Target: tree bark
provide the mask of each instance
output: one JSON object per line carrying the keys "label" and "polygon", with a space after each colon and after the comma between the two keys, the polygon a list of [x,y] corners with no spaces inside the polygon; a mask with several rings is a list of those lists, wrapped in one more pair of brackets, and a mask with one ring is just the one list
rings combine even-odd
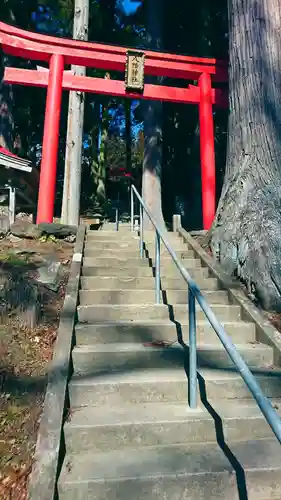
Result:
{"label": "tree bark", "polygon": [[125,100],[124,104],[125,112],[125,119],[126,141],[126,168],[128,172],[131,172],[132,164],[132,141],[131,120],[131,100]]}
{"label": "tree bark", "polygon": [[12,151],[13,146],[14,132],[13,105],[13,96],[12,89],[11,85],[8,85],[3,82],[4,70],[5,66],[7,66],[7,57],[2,53],[0,56],[0,146]]}
{"label": "tree bark", "polygon": [[[142,183],[142,195],[148,207],[152,213],[156,221],[161,228],[165,230],[165,224],[162,211],[161,175],[162,165],[162,103],[159,101],[148,102],[144,102],[144,134],[145,138],[144,153]],[[163,0],[149,0],[146,5],[147,13],[147,48],[154,50],[162,48],[163,9]],[[151,222],[145,214],[144,219],[144,229],[151,229]]]}
{"label": "tree bark", "polygon": [[[62,222],[66,224],[79,225],[79,220],[80,199],[82,160],[83,130],[84,116],[84,107],[85,95],[81,92],[69,92],[69,104],[66,145],[64,182],[62,206]],[[73,38],[80,40],[88,40],[89,11],[89,0],[75,0],[73,30]],[[72,65],[72,70],[75,75],[82,76],[86,76],[86,68],[80,66]]]}
{"label": "tree bark", "polygon": [[108,136],[108,127],[109,123],[108,116],[108,105],[103,104],[102,109],[101,124],[100,139],[98,159],[98,168],[96,172],[96,179],[95,177],[96,184],[96,195],[98,203],[101,208],[104,208],[104,204],[106,200],[106,172],[107,160],[106,155]]}
{"label": "tree bark", "polygon": [[227,160],[225,178],[215,220],[209,236],[213,253],[228,273],[238,276],[266,309],[281,309],[281,251],[281,121],[281,0],[262,0],[255,2],[248,0],[229,0],[229,52],[230,58],[229,85],[230,105]]}

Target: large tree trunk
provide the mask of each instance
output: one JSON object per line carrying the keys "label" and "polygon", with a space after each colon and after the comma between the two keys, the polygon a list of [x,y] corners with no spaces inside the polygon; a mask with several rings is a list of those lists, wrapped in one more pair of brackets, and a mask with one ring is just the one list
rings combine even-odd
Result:
{"label": "large tree trunk", "polygon": [[126,168],[128,172],[131,172],[132,164],[132,141],[131,120],[131,100],[125,100],[124,104],[125,112],[125,119],[126,141]]}
{"label": "large tree trunk", "polygon": [[[161,187],[162,151],[162,103],[158,101],[154,102],[149,101],[144,103],[144,130],[145,142],[143,166],[142,187],[142,195],[148,207],[152,213],[156,221],[162,229],[166,228],[162,212]],[[147,11],[147,48],[152,49],[162,49],[163,11],[163,0],[148,0],[146,7]],[[144,220],[144,228],[150,229],[151,225],[149,220],[145,215]]]}
{"label": "large tree trunk", "polygon": [[14,131],[13,108],[13,96],[12,89],[11,85],[8,85],[3,82],[4,70],[6,64],[7,66],[7,59],[2,52],[0,55],[0,146],[12,151],[13,146]]}
{"label": "large tree trunk", "polygon": [[230,67],[229,78],[230,106],[227,161],[225,179],[215,221],[210,235],[213,253],[228,272],[239,276],[265,308],[280,308],[281,280],[281,137],[280,129],[281,117],[281,0],[260,0],[256,2],[249,0],[229,0],[229,37]]}
{"label": "large tree trunk", "polygon": [[101,104],[97,101],[95,102],[94,117],[94,122],[100,124],[92,129],[92,149],[91,172],[91,177],[93,181],[93,194],[92,199],[95,200],[95,208],[98,210],[104,210],[106,199],[106,184],[107,162],[107,146],[108,140],[109,118],[109,114],[108,103]]}
{"label": "large tree trunk", "polygon": [[102,108],[101,126],[100,135],[99,151],[98,160],[98,170],[96,174],[96,194],[98,203],[100,207],[104,207],[104,204],[106,200],[106,170],[107,162],[106,155],[108,136],[108,127],[109,123],[108,116],[108,105],[103,105]]}

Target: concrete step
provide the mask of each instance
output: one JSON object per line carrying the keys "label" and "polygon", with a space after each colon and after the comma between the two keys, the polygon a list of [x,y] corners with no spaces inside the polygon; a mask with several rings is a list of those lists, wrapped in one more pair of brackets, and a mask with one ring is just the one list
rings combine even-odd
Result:
{"label": "concrete step", "polygon": [[[118,241],[122,240],[123,241],[127,239],[128,241],[137,238],[139,239],[139,235],[135,232],[129,232],[108,231],[102,230],[104,231],[87,231],[86,236],[86,241],[96,239],[108,239]],[[182,241],[176,233],[171,232],[167,232],[165,236],[168,242],[172,242],[177,241],[181,242]],[[144,231],[144,241],[151,242],[155,242],[155,231]]]}
{"label": "concrete step", "polygon": [[[174,316],[175,320],[179,321],[188,317],[187,305],[175,305],[171,307],[164,305],[105,305],[83,306],[84,305],[78,307],[78,320],[83,323],[89,323],[93,322],[130,320],[134,321],[152,319],[168,319]],[[214,314],[218,315],[220,321],[238,320],[240,317],[240,307],[235,305],[210,304]],[[205,319],[205,315],[198,305],[197,307],[197,319],[200,320]]]}
{"label": "concrete step", "polygon": [[93,246],[86,246],[84,250],[84,258],[100,258],[102,255],[102,258],[122,258],[126,257],[136,259],[134,258],[139,258],[140,252],[138,245],[134,245],[124,249],[125,248],[114,247],[103,249],[102,253],[100,248],[97,249]]}
{"label": "concrete step", "polygon": [[[190,259],[190,258],[194,259],[196,258],[195,254],[191,255],[191,251],[189,250],[181,249],[177,249],[177,250],[173,248],[179,260],[184,262],[184,265],[186,265],[186,260]],[[160,259],[161,263],[165,262],[167,264],[169,261],[173,263],[172,258],[168,252],[166,251],[167,252],[162,252],[161,255]],[[155,263],[155,255],[154,251],[148,251],[147,255],[146,253],[147,258],[149,258],[151,262]],[[201,264],[200,259],[196,259],[199,260]]]}
{"label": "concrete step", "polygon": [[141,259],[136,254],[134,258],[128,258],[125,256],[105,258],[101,255],[97,258],[85,257],[83,259],[83,266],[88,267],[98,267],[109,268],[117,266],[117,267],[122,266],[120,267],[132,268],[132,272],[134,272],[135,268],[142,267],[149,267],[149,260],[146,258]]}
{"label": "concrete step", "polygon": [[[119,258],[120,256],[124,258],[138,258],[140,253],[138,244],[133,248],[129,247],[129,249],[120,248],[116,248],[104,249],[102,253],[102,258]],[[100,249],[86,246],[84,253],[84,257],[89,258],[97,258],[101,257],[101,253]],[[177,256],[181,259],[194,258],[195,253],[191,250],[187,250],[184,249],[180,250],[176,250]],[[169,255],[167,251],[163,251],[160,255],[164,258],[167,258]],[[150,252],[153,257],[154,259],[154,252]]]}
{"label": "concrete step", "polygon": [[[167,243],[174,249],[175,246],[183,247],[187,248],[187,244],[181,239],[177,237],[174,236],[166,238]],[[149,248],[147,247],[152,246],[154,249],[155,242],[155,238],[154,236],[152,237],[144,237],[144,241],[143,239],[146,248]],[[166,247],[162,240],[160,242],[160,246],[162,250],[166,249]]]}
{"label": "concrete step", "polygon": [[[197,410],[191,410],[186,403],[168,404],[169,403],[139,404],[123,407],[83,407],[75,409],[64,426],[64,434],[67,453],[83,453],[89,451],[96,452],[147,446],[189,445],[194,443],[217,442],[216,423],[215,416],[221,419],[225,441],[272,438],[272,430],[261,413],[255,402],[247,401],[234,402],[230,401],[215,405],[215,414],[211,415],[202,404]],[[281,408],[281,400],[274,400],[274,406]]]}
{"label": "concrete step", "polygon": [[[155,278],[152,276],[143,278],[139,277],[137,278],[133,276],[129,277],[115,276],[116,277],[104,276],[94,276],[90,277],[81,277],[81,288],[84,290],[93,290],[124,289],[122,290],[128,289],[132,290],[139,289],[155,289]],[[187,285],[183,278],[165,278],[164,276],[161,280],[161,285],[163,290],[169,289],[176,290],[187,290]],[[209,277],[207,278],[198,276],[196,283],[203,290],[217,290],[219,285],[217,279]]]}
{"label": "concrete step", "polygon": [[[151,289],[149,290],[140,290],[80,290],[79,294],[80,300],[80,305],[112,304],[155,304],[155,291]],[[161,295],[162,303],[169,304],[177,303],[178,304],[187,304],[188,298],[187,290],[165,290]],[[229,301],[227,292],[222,290],[206,291],[202,292],[206,299],[214,304],[228,304]]]}
{"label": "concrete step", "polygon": [[[164,304],[186,304],[187,299],[186,294],[187,296],[186,290],[178,290],[166,289],[162,291],[163,299]],[[229,300],[228,293],[223,290],[205,290],[201,287],[201,292],[208,302],[214,304],[229,304]]]}
{"label": "concrete step", "polygon": [[[136,277],[148,277],[153,276],[153,268],[148,266],[142,266],[135,268],[122,265],[110,267],[108,266],[99,267],[95,266],[89,266],[84,264],[82,267],[82,276],[108,276],[115,277],[113,276]],[[162,265],[161,268],[161,277],[166,278],[180,278],[181,274],[180,273],[174,264],[169,263],[168,266]],[[208,268],[199,267],[197,268],[189,269],[186,267],[191,277],[195,280],[199,278],[207,277],[209,276],[209,272]]]}
{"label": "concrete step", "polygon": [[102,230],[104,231],[87,231],[86,236],[86,241],[95,240],[100,240],[121,241],[131,241],[134,239],[140,238],[139,237],[134,231],[133,233],[129,232],[124,232],[108,231]]}
{"label": "concrete step", "polygon": [[[73,364],[75,375],[86,376],[91,376],[95,373],[133,370],[143,368],[163,368],[184,367],[188,360],[188,349],[184,350],[177,342],[170,346],[165,347],[142,343],[120,343],[85,345],[78,346],[73,349],[72,356]],[[221,344],[198,344],[197,349],[197,354],[198,366],[203,366],[216,369],[226,369],[234,367],[233,363],[224,348]],[[273,365],[273,351],[271,347],[261,344],[243,344],[235,346],[250,368]]]}
{"label": "concrete step", "polygon": [[[132,277],[149,277],[153,276],[153,269],[147,265],[148,266],[143,266],[136,268],[130,267],[124,266],[126,265],[120,266],[111,267],[105,266],[106,267],[89,266],[84,264],[82,267],[82,276],[104,276],[113,277],[117,276]],[[199,273],[201,270],[199,268]]]}
{"label": "concrete step", "polygon": [[[179,254],[182,252],[189,252],[194,254],[193,250],[187,246],[188,245],[180,241],[176,241],[171,243],[172,250]],[[146,251],[150,254],[150,257],[154,257],[155,253],[155,243],[153,242],[145,242],[144,247]],[[167,249],[163,243],[160,247],[160,253],[162,256],[166,256],[170,255]]]}
{"label": "concrete step", "polygon": [[[104,250],[109,250],[117,252],[135,251],[138,253],[140,248],[140,242],[138,238],[135,238],[130,241],[121,241],[123,240],[117,242],[113,240],[96,240],[92,239],[85,242],[85,249],[88,251],[93,251],[101,249]],[[171,243],[172,249],[177,252],[192,251],[186,244],[177,241]],[[149,251],[150,256],[154,255],[155,249],[154,243],[145,244],[145,249]],[[161,247],[161,255],[169,255],[166,249],[163,244]]]}
{"label": "concrete step", "polygon": [[[146,257],[142,259],[137,256],[134,258],[129,258],[126,256],[114,257],[106,258],[102,256],[96,258],[88,257],[84,257],[83,262],[83,266],[89,267],[93,266],[108,267],[114,267],[119,266],[128,268],[132,267],[134,269],[140,267],[149,267],[149,261]],[[194,259],[184,259],[184,266],[189,269],[201,267],[201,260],[192,258]],[[170,258],[162,259],[161,264],[163,266],[167,265],[175,267],[175,265]]]}
{"label": "concrete step", "polygon": [[[167,241],[178,241],[180,242],[184,240],[178,235],[178,234],[171,231],[167,231],[165,234],[163,233],[164,236]],[[155,241],[155,230],[149,231],[145,231],[144,229],[144,235],[143,233],[144,239],[144,241],[153,242]]]}
{"label": "concrete step", "polygon": [[[162,321],[158,320],[156,321],[128,322],[104,323],[92,325],[90,324],[77,324],[75,328],[77,345],[82,345],[100,343],[129,342],[161,342],[159,341],[173,342],[182,336],[184,341],[188,342],[188,321],[184,321],[177,325],[170,321]],[[234,343],[246,343],[255,342],[256,336],[255,324],[238,321],[234,322],[224,322],[223,325],[226,331]],[[221,343],[207,320],[197,321],[197,342]]]}
{"label": "concrete step", "polygon": [[[85,247],[94,249],[96,244],[100,244],[105,243],[110,244],[112,248],[116,249],[122,247],[126,248],[127,244],[133,248],[139,247],[140,243],[140,239],[138,235],[135,234],[131,236],[120,235],[120,238],[116,237],[109,237],[104,234],[106,233],[100,233],[98,237],[86,237],[85,242]],[[182,240],[178,238],[172,237],[174,238],[168,238],[168,242],[170,246],[173,250],[186,250],[190,249],[187,243]],[[148,250],[153,253],[155,248],[155,238],[149,240],[145,239],[143,240],[144,244],[144,248]],[[161,240],[160,247],[161,253],[168,252],[165,245]]]}
{"label": "concrete step", "polygon": [[[104,373],[90,377],[74,376],[69,385],[70,402],[71,407],[108,405],[112,407],[119,406],[160,402],[170,403],[187,402],[188,398],[188,383],[186,374],[184,369],[180,368],[163,369],[159,368],[141,369],[135,368],[126,372]],[[207,399],[209,403],[220,400],[252,400],[252,396],[240,375],[233,369],[221,370],[201,368],[198,370],[199,376],[199,392],[203,400]],[[253,371],[263,391],[268,398],[281,398],[281,370],[273,369],[255,369]]]}
{"label": "concrete step", "polygon": [[132,239],[132,241],[122,241],[116,242],[111,240],[91,239],[85,241],[85,250],[100,250],[98,249],[107,250],[117,250],[117,249],[121,251],[134,250],[138,251],[137,250],[139,247],[139,239]]}
{"label": "concrete step", "polygon": [[[196,257],[195,253],[191,250],[190,250],[185,246],[183,246],[183,247],[175,249],[173,246],[172,249],[180,260],[184,260],[190,258],[196,258]],[[170,254],[166,249],[162,249],[161,254],[161,263],[163,260],[167,262],[170,261],[168,260],[172,261],[172,258]],[[154,247],[150,249],[149,248],[146,250],[146,254],[153,262],[155,259],[155,249]]]}
{"label": "concrete step", "polygon": [[[210,402],[215,402],[221,399],[247,399],[252,397],[246,385],[241,377],[236,371],[235,369],[221,370],[217,370],[214,368],[200,368],[198,372],[199,373],[198,380],[199,392],[203,400],[207,399]],[[280,398],[281,392],[281,370],[278,368],[274,368],[272,365],[267,367],[256,367],[251,369],[265,396],[271,399],[274,398]]]}
{"label": "concrete step", "polygon": [[[121,450],[97,453],[87,452],[75,455],[67,455],[59,480],[59,499],[64,500],[123,500],[127,499],[142,500],[184,499],[193,500],[219,500],[236,500],[241,499],[241,489],[247,492],[245,497],[249,500],[260,500],[266,498],[281,498],[281,462],[280,445],[276,439],[228,443],[230,451],[224,453],[217,443],[210,443],[187,445],[151,447],[139,447],[135,449]],[[244,471],[243,475],[238,476],[240,484],[237,485],[236,475],[240,472],[232,467],[231,462]],[[240,483],[244,476],[244,485]],[[235,461],[230,459],[235,456]]]}
{"label": "concrete step", "polygon": [[[131,224],[129,223],[119,222],[118,227],[118,232],[126,232],[130,233],[131,231]],[[114,222],[106,222],[101,228],[100,230],[103,231],[116,231],[116,223]]]}

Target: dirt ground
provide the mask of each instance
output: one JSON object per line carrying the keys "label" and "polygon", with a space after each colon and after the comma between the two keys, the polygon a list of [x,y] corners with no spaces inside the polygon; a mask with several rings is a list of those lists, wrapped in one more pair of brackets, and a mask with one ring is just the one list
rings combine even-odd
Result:
{"label": "dirt ground", "polygon": [[51,358],[59,320],[59,313],[63,303],[65,285],[67,281],[69,268],[73,250],[73,245],[65,242],[22,240],[13,243],[8,240],[0,240],[0,271],[20,273],[29,280],[42,262],[42,258],[52,258],[62,263],[64,272],[61,277],[59,290],[55,292],[51,291],[44,287],[42,295],[42,317],[38,327],[31,329],[25,326],[15,318],[11,317],[10,320],[0,325],[0,500],[25,500],[27,479],[31,468],[37,433],[47,380],[46,375],[47,365]]}

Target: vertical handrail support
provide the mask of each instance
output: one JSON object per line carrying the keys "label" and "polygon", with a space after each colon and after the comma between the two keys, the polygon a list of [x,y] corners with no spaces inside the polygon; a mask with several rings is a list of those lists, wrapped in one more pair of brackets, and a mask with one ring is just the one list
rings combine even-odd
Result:
{"label": "vertical handrail support", "polygon": [[160,237],[159,233],[156,228],[155,233],[155,298],[156,304],[160,304],[160,279],[161,281],[160,274]]}
{"label": "vertical handrail support", "polygon": [[140,203],[140,214],[139,212],[140,218],[139,230],[140,244],[140,257],[143,258],[144,252],[144,237],[143,230],[144,232],[143,225],[143,209]]}
{"label": "vertical handrail support", "polygon": [[188,304],[189,326],[189,405],[191,409],[197,409],[197,368],[196,335],[196,300],[194,295],[190,287],[188,287]]}

